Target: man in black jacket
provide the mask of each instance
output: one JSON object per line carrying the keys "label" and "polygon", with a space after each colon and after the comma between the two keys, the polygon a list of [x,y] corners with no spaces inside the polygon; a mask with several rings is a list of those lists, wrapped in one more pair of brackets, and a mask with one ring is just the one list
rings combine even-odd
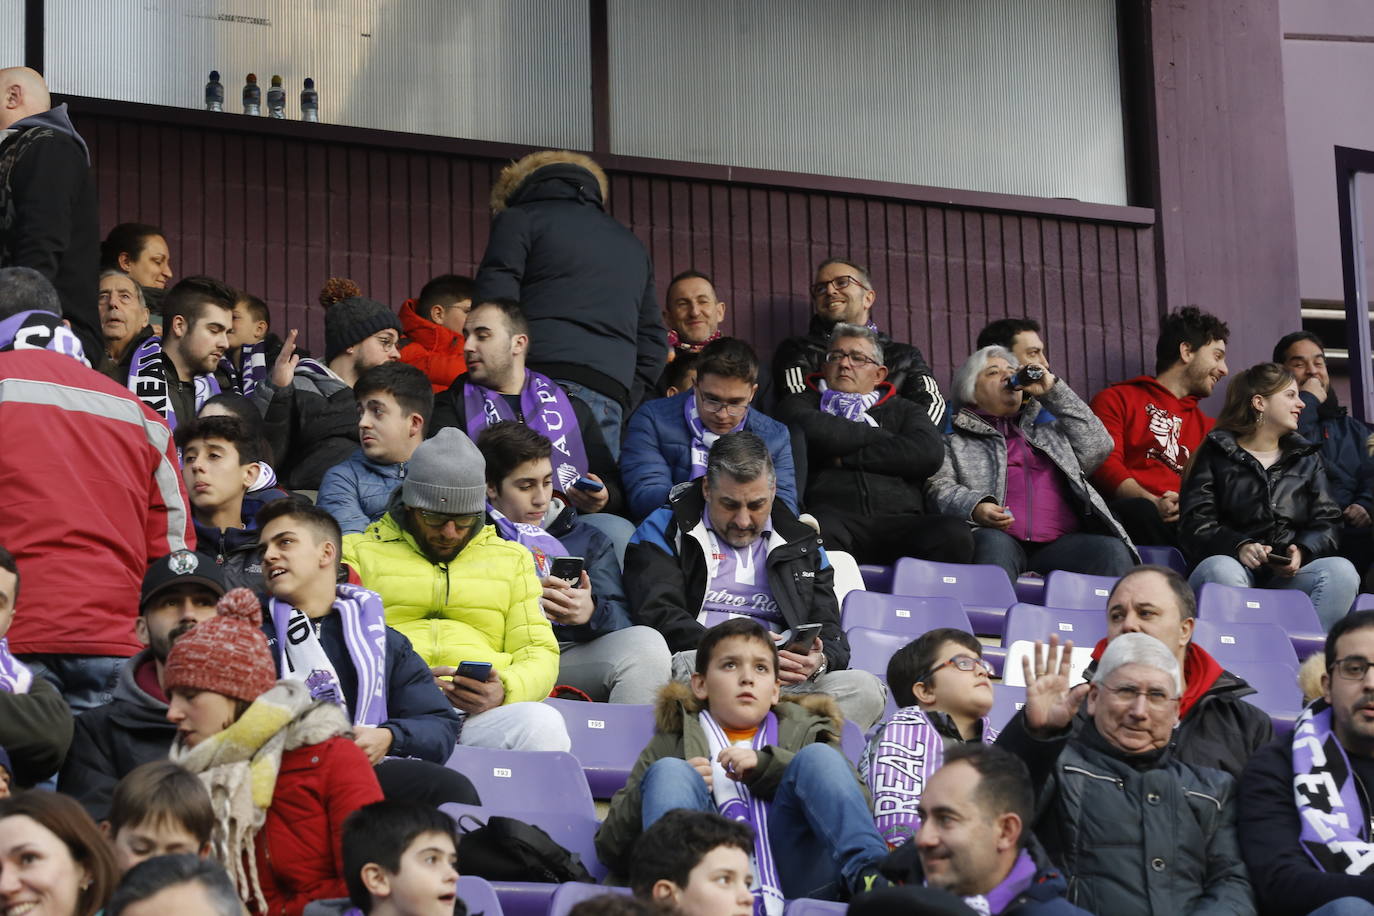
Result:
{"label": "man in black jacket", "polygon": [[887,380],[886,355],[878,334],[869,328],[841,322],[832,329],[822,371],[807,377],[804,391],[786,396],[777,406],[777,418],[805,436],[809,477],[805,484],[804,506],[819,520],[827,546],[851,553],[859,563],[889,564],[903,556],[958,563],[970,563],[974,548],[971,530],[964,520],[938,514],[926,515],[923,491],[926,479],[940,467],[944,457],[944,441],[926,413],[912,402],[897,396],[895,387]]}
{"label": "man in black jacket", "polygon": [[100,240],[96,191],[87,146],[70,121],[65,103],[54,109],[42,76],[27,67],[0,69],[0,267],[21,266],[37,269],[57,288],[63,312],[93,365],[98,364],[104,349],[96,303]]}
{"label": "man in black jacket", "polygon": [[[625,586],[634,622],[654,627],[663,634],[673,654],[674,678],[686,681],[694,669],[696,647],[707,628],[732,616],[750,616],[774,634],[779,646],[778,676],[786,692],[825,691],[836,699],[845,716],[865,730],[878,720],[885,703],[885,687],[869,672],[848,669],[849,647],[840,625],[832,570],[817,534],[776,498],[776,480],[767,446],[759,436],[746,430],[722,435],[711,448],[705,476],[680,488],[669,504],[653,512],[636,531],[626,555]],[[798,627],[819,624],[818,634],[799,645],[794,642]]]}
{"label": "man in black jacket", "polygon": [[[1175,571],[1163,566],[1142,565],[1117,581],[1107,601],[1108,637],[1094,649],[1094,658],[1099,658],[1109,642],[1124,633],[1143,632],[1161,641],[1173,652],[1183,674],[1184,687],[1179,702],[1178,725],[1173,737],[1178,760],[1191,766],[1216,768],[1239,778],[1252,754],[1273,738],[1272,722],[1266,712],[1242,699],[1256,692],[1243,679],[1225,670],[1205,650],[1191,642],[1196,614],[1196,597],[1186,581]],[[1079,715],[1067,729],[1034,735],[1042,742],[1061,744],[1084,726],[1086,715]],[[1024,741],[1027,730],[1025,711],[1018,712],[1002,732],[1010,742]],[[1084,674],[1091,679],[1096,667],[1096,660]],[[1086,682],[1074,689],[1081,693],[1087,690]]]}
{"label": "man in black jacket", "polygon": [[[806,335],[785,338],[776,349],[773,362],[773,375],[779,398],[805,391],[807,377],[822,369],[833,326],[838,323],[865,326],[877,332],[869,316],[877,295],[871,278],[863,267],[846,258],[830,258],[819,265],[810,291],[815,310]],[[936,428],[942,428],[946,419],[946,402],[920,350],[914,346],[896,341],[878,331],[878,343],[886,356],[888,378],[898,395],[915,403]]]}

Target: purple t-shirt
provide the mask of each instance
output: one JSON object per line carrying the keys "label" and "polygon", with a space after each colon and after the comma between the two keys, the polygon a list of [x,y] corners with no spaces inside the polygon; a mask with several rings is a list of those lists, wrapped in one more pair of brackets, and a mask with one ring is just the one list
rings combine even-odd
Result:
{"label": "purple t-shirt", "polygon": [[765,529],[757,539],[747,547],[735,548],[719,538],[711,527],[709,517],[704,514],[703,521],[711,551],[707,558],[709,579],[698,620],[709,628],[732,617],[747,616],[753,618],[771,631],[777,632],[785,627],[784,619],[772,594],[768,581],[766,561],[769,541],[773,534],[771,527]]}
{"label": "purple t-shirt", "polygon": [[1007,449],[1007,465],[1005,505],[1013,516],[1013,522],[1007,533],[1018,540],[1035,543],[1047,543],[1080,529],[1080,521],[1072,505],[1067,481],[1052,459],[1031,444],[1018,424],[1016,417],[997,417],[979,412],[981,416],[1003,435]]}

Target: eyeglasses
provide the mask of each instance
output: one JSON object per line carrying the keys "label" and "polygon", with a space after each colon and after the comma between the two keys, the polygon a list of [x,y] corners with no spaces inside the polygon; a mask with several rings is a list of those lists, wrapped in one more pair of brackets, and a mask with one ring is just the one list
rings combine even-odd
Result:
{"label": "eyeglasses", "polygon": [[466,529],[474,527],[482,521],[483,513],[456,514],[446,514],[420,510],[416,510],[420,520],[427,526],[435,528],[441,528],[451,522],[459,529]]}
{"label": "eyeglasses", "polygon": [[1156,688],[1145,690],[1133,685],[1125,685],[1114,687],[1104,685],[1103,689],[1118,703],[1125,706],[1133,706],[1139,697],[1145,696],[1148,708],[1154,711],[1165,711],[1173,704],[1178,702],[1179,698],[1169,696],[1167,692]]}
{"label": "eyeglasses", "polygon": [[813,296],[823,295],[832,284],[838,292],[846,289],[852,284],[864,290],[872,289],[862,283],[859,279],[851,275],[840,275],[825,281],[818,281],[812,284],[810,289]]}
{"label": "eyeglasses", "polygon": [[953,657],[935,666],[923,676],[916,681],[920,683],[926,683],[936,673],[943,668],[952,666],[961,671],[970,672],[980,669],[991,678],[993,672],[989,664],[981,658],[961,654]]}
{"label": "eyeglasses", "polygon": [[872,366],[880,366],[879,362],[871,357],[856,351],[846,351],[836,350],[827,352],[824,360],[828,363],[838,363],[848,358],[855,367]]}
{"label": "eyeglasses", "polygon": [[1351,656],[1339,659],[1332,664],[1331,669],[1342,678],[1353,680],[1363,680],[1372,664],[1368,659],[1358,656]]}
{"label": "eyeglasses", "polygon": [[739,403],[732,403],[724,401],[698,388],[696,394],[698,405],[701,410],[715,414],[724,414],[730,416],[739,416],[746,412],[749,406],[749,402]]}

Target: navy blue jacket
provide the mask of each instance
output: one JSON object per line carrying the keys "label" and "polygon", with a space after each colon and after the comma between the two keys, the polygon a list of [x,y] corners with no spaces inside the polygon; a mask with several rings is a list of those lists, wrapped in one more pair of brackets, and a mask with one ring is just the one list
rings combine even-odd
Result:
{"label": "navy blue jacket", "polygon": [[618,558],[610,538],[601,531],[588,525],[578,523],[578,512],[573,506],[566,506],[546,528],[547,533],[557,538],[571,556],[581,556],[590,581],[595,608],[592,617],[584,624],[572,626],[554,624],[555,637],[561,642],[584,643],[632,625]]}
{"label": "navy blue jacket", "polygon": [[1364,424],[1349,415],[1345,407],[1339,404],[1335,391],[1329,392],[1326,401],[1320,402],[1309,392],[1303,390],[1300,394],[1304,407],[1299,419],[1298,432],[1307,441],[1320,444],[1320,454],[1325,465],[1328,484],[1333,498],[1342,510],[1353,504],[1359,504],[1374,516],[1374,460],[1367,451],[1366,444],[1370,431]]}

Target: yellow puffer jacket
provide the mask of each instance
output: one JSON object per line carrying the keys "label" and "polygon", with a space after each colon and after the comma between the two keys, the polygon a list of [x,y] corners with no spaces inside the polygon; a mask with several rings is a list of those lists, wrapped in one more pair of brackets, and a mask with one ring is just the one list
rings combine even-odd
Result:
{"label": "yellow puffer jacket", "polygon": [[408,637],[427,665],[457,666],[462,661],[492,662],[503,684],[507,703],[544,700],[556,682],[560,652],[550,624],[540,608],[541,586],[536,576],[531,552],[521,544],[500,538],[491,525],[481,529],[450,564],[431,564],[389,512],[362,532],[344,538],[344,561],[356,570],[365,586],[381,594],[388,624]]}

